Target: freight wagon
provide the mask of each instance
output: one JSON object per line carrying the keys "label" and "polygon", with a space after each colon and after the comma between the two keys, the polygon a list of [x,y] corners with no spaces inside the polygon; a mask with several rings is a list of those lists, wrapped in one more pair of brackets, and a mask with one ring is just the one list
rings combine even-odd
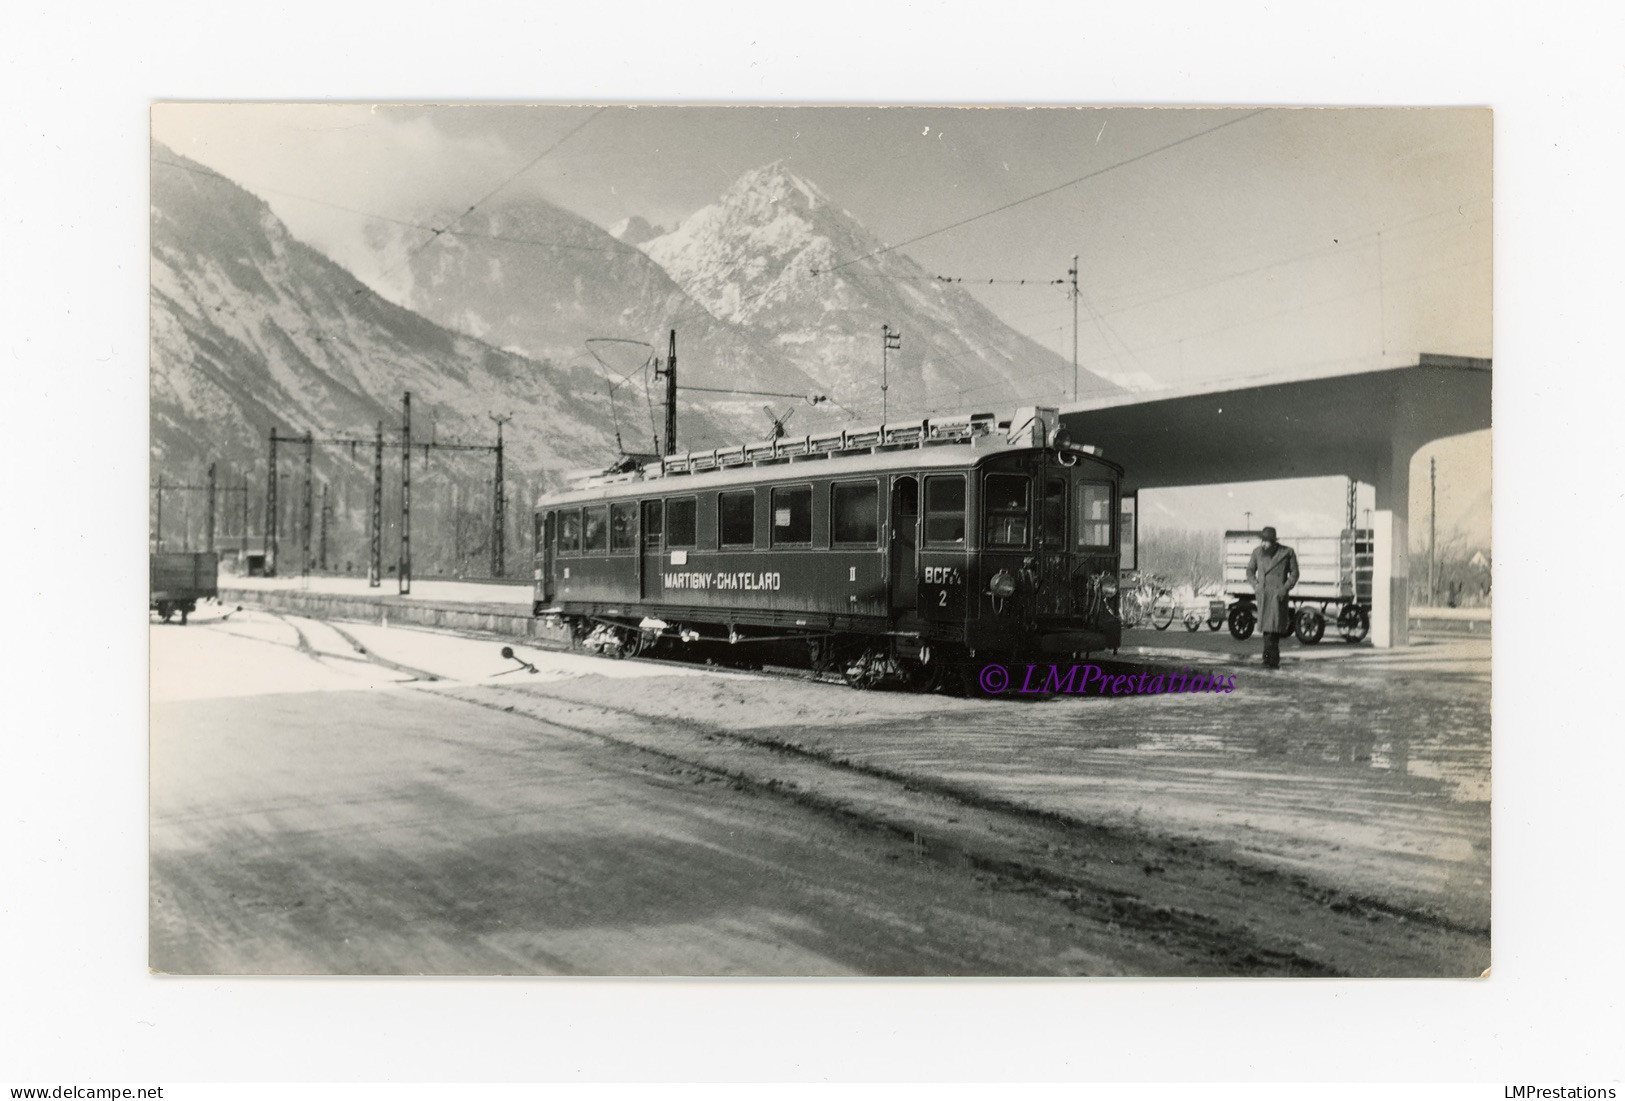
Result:
{"label": "freight wagon", "polygon": [[[1322,640],[1328,621],[1333,622],[1346,642],[1362,642],[1369,630],[1373,571],[1373,535],[1371,529],[1346,529],[1336,536],[1281,536],[1279,542],[1295,550],[1301,577],[1288,597],[1293,615],[1293,629],[1300,642],[1311,646]],[[1230,530],[1223,535],[1223,591],[1229,603],[1227,619],[1230,632],[1238,641],[1250,638],[1257,624],[1257,604],[1252,585],[1246,580],[1246,568],[1252,552],[1261,542],[1261,532]]]}
{"label": "freight wagon", "polygon": [[186,625],[189,614],[195,610],[198,600],[217,599],[219,555],[212,552],[153,552],[149,560],[149,593],[150,609],[157,612],[166,624],[178,611],[182,625]]}

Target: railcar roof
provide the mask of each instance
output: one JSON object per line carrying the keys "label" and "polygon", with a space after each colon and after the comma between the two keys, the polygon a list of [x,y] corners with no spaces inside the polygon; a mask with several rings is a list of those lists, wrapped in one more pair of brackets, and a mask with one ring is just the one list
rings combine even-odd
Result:
{"label": "railcar roof", "polygon": [[[959,443],[899,448],[863,454],[835,454],[822,458],[806,458],[755,465],[748,464],[699,473],[644,476],[628,475],[625,480],[602,481],[543,496],[537,500],[537,508],[627,498],[680,495],[690,491],[770,484],[795,483],[821,479],[918,470],[968,470],[992,458],[1037,453],[1041,448],[1003,446],[1001,441],[993,446]],[[1096,462],[1120,473],[1118,465],[1099,456],[1078,454],[1079,462]]]}

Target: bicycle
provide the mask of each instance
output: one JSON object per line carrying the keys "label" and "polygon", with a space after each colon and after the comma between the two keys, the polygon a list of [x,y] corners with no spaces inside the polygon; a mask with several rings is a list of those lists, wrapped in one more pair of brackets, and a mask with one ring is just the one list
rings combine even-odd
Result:
{"label": "bicycle", "polygon": [[1120,618],[1125,628],[1135,627],[1145,618],[1157,631],[1166,630],[1174,620],[1175,612],[1171,589],[1157,575],[1141,574],[1132,574],[1132,587],[1124,587],[1120,597]]}

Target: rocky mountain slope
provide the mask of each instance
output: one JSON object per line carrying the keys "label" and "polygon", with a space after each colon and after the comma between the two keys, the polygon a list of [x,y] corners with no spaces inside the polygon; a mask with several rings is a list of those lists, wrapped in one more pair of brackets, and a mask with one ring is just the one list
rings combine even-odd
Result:
{"label": "rocky mountain slope", "polygon": [[[889,411],[916,416],[970,402],[996,409],[1015,404],[1017,392],[1033,393],[1033,379],[1048,378],[1070,388],[1071,366],[1054,353],[1013,330],[962,289],[940,281],[900,251],[884,251],[884,244],[811,182],[778,162],[746,173],[715,203],[696,212],[674,231],[646,242],[644,249],[693,297],[719,318],[769,340],[806,373],[834,391],[844,403],[879,416],[881,325],[902,331],[901,348],[890,356]],[[1118,392],[1117,386],[1085,370],[1080,377],[1080,393]]]}
{"label": "rocky mountain slope", "polygon": [[[615,455],[615,423],[601,370],[595,365],[524,357],[454,331],[379,297],[326,257],[292,237],[263,201],[204,167],[154,144],[151,197],[151,463],[154,480],[197,485],[211,461],[224,485],[250,480],[251,531],[261,530],[269,431],[372,437],[380,420],[391,443],[399,437],[402,391],[412,390],[414,439],[489,443],[494,433],[487,413],[513,414],[505,430],[511,523],[516,541],[526,509],[523,498],[574,470],[603,465]],[[491,467],[488,457],[436,454],[421,460],[421,509],[489,514]],[[370,449],[317,448],[314,477],[333,484],[335,539],[341,528],[352,542],[365,526],[371,486]],[[630,402],[629,386],[617,404],[628,447],[648,450],[648,412]],[[302,457],[285,445],[278,466],[285,475],[284,497],[296,496],[303,477]],[[173,497],[167,502],[172,532],[184,506],[193,521],[204,511],[196,499]],[[684,415],[697,433],[725,433],[701,411]],[[399,476],[399,451],[391,450],[386,485],[392,495]],[[221,504],[222,518],[238,515],[240,498]],[[421,529],[428,539],[437,519],[426,513]]]}

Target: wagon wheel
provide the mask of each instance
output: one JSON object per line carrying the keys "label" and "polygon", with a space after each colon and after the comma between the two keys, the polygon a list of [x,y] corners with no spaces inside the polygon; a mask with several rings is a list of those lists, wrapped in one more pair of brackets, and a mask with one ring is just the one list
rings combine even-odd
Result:
{"label": "wagon wheel", "polygon": [[1243,604],[1238,604],[1231,609],[1228,618],[1229,631],[1236,640],[1244,641],[1251,637],[1256,626],[1257,619],[1256,614],[1251,606]]}
{"label": "wagon wheel", "polygon": [[1165,594],[1157,598],[1153,606],[1151,615],[1152,623],[1156,630],[1165,630],[1172,622],[1175,614],[1171,596]]}
{"label": "wagon wheel", "polygon": [[1193,633],[1199,630],[1203,622],[1202,617],[1197,613],[1192,611],[1186,613],[1183,618],[1184,625],[1188,631]]}
{"label": "wagon wheel", "polygon": [[1207,621],[1207,625],[1211,631],[1216,631],[1225,624],[1225,619],[1223,615],[1213,615]]}
{"label": "wagon wheel", "polygon": [[1357,605],[1350,604],[1343,607],[1338,616],[1337,625],[1342,638],[1348,643],[1358,643],[1364,640],[1369,630],[1369,619],[1365,611]]}
{"label": "wagon wheel", "polygon": [[1318,644],[1324,635],[1326,624],[1325,616],[1318,609],[1305,607],[1299,610],[1295,617],[1294,632],[1301,643],[1308,645]]}

